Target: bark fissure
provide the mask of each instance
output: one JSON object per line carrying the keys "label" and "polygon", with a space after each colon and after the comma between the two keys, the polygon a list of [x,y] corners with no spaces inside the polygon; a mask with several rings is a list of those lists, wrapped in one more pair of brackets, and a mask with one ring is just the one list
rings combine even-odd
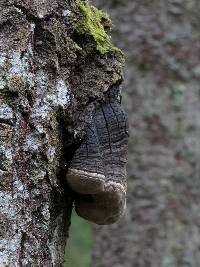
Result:
{"label": "bark fissure", "polygon": [[[118,129],[120,129],[120,125],[119,122],[118,117],[115,110],[114,109],[112,105],[112,103],[110,103],[110,106],[115,117],[117,122]],[[120,104],[121,104],[121,103],[120,102]],[[126,130],[125,129],[125,131],[126,131]]]}
{"label": "bark fissure", "polygon": [[26,237],[26,233],[22,232],[21,241],[20,242],[19,257],[19,266],[22,267],[24,266],[23,261],[25,255],[24,254],[24,246]]}
{"label": "bark fissure", "polygon": [[109,145],[110,153],[111,155],[112,153],[111,138],[110,137],[111,134],[109,128],[109,124],[107,120],[106,115],[104,111],[102,104],[101,107],[102,112],[106,125],[107,133],[109,141]]}

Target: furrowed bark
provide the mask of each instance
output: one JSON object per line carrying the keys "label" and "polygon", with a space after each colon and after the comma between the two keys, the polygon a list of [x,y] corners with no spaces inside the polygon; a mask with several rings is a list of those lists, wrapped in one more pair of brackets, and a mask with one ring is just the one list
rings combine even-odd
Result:
{"label": "furrowed bark", "polygon": [[90,120],[94,107],[93,102],[97,99],[103,99],[106,91],[112,90],[114,84],[118,84],[122,81],[121,64],[115,54],[101,55],[96,49],[93,38],[86,33],[79,36],[73,21],[78,21],[82,15],[77,1],[48,0],[40,1],[4,1],[0,2],[0,221],[1,225],[0,234],[0,266],[63,266],[65,245],[69,227],[73,196],[65,181],[68,164],[72,157],[77,144],[83,136],[85,126]]}
{"label": "furrowed bark", "polygon": [[200,260],[200,228],[199,224],[200,204],[200,174],[199,170],[200,146],[200,128],[199,119],[200,105],[199,90],[200,72],[199,57],[200,51],[199,18],[200,6],[198,0],[190,1],[155,1],[142,0],[138,1],[102,0],[97,0],[92,2],[110,12],[115,28],[113,37],[117,45],[125,51],[126,57],[125,88],[127,92],[123,97],[128,112],[130,125],[128,200],[126,217],[119,223],[112,226],[96,227],[95,236],[96,241],[93,253],[93,267],[184,267],[188,266],[198,267]]}

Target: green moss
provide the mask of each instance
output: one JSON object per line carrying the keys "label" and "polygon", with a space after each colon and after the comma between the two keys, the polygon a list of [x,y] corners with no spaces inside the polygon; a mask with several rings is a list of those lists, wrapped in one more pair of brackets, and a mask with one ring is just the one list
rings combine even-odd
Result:
{"label": "green moss", "polygon": [[111,42],[111,37],[106,33],[105,28],[107,28],[111,29],[112,25],[111,21],[109,18],[108,14],[104,12],[89,4],[88,0],[81,0],[78,4],[78,6],[82,15],[82,17],[80,20],[75,22],[75,28],[77,32],[77,33],[87,35],[92,37],[95,42],[96,46],[96,48],[100,53],[101,54],[105,54],[109,52],[121,52],[121,50],[113,46]]}
{"label": "green moss", "polygon": [[82,48],[71,38],[69,38],[68,41],[71,46],[76,50],[82,50]]}

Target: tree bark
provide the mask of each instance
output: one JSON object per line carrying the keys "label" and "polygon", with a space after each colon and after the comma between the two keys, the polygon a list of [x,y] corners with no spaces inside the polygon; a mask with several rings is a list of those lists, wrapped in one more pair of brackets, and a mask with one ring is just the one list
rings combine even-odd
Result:
{"label": "tree bark", "polygon": [[125,77],[126,92],[124,98],[129,116],[131,140],[129,146],[129,161],[128,202],[126,215],[118,225],[100,227],[95,227],[95,244],[93,252],[93,267],[99,267],[173,267],[198,267],[200,260],[200,227],[199,223],[200,205],[200,170],[199,166],[200,150],[200,125],[199,121],[200,103],[199,91],[200,71],[200,53],[199,16],[200,8],[199,1],[149,1],[145,0],[139,1],[114,1],[95,0],[99,7],[107,9],[115,25],[113,37],[117,45],[125,51],[127,59]]}
{"label": "tree bark", "polygon": [[65,182],[65,178],[68,166],[78,143],[83,136],[85,126],[91,119],[95,100],[104,98],[105,93],[122,80],[120,60],[114,53],[100,53],[97,48],[93,37],[87,32],[80,33],[77,29],[76,21],[80,21],[84,16],[81,12],[77,1],[51,0],[35,1],[1,0],[0,5],[0,224],[0,266],[63,266],[65,245],[68,231],[74,194]]}

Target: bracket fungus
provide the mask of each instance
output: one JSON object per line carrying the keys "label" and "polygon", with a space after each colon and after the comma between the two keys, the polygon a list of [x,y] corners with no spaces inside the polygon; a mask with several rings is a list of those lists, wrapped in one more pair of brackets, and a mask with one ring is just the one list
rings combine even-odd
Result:
{"label": "bracket fungus", "polygon": [[127,116],[120,104],[114,97],[98,105],[93,114],[92,122],[87,126],[86,133],[86,138],[75,152],[74,156],[70,164],[66,178],[70,186],[75,192],[79,193],[77,198],[75,200],[75,209],[78,215],[85,219],[101,225],[114,223],[123,215],[126,205],[126,189],[127,191],[126,176],[127,150],[128,136]]}

